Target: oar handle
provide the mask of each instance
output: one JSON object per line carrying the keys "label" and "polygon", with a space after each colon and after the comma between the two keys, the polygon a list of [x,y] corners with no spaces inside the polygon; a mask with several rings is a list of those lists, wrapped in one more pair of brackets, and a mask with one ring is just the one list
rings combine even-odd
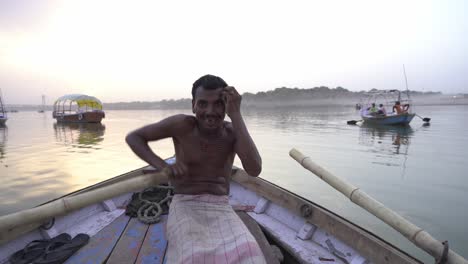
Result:
{"label": "oar handle", "polygon": [[[432,237],[429,233],[418,227],[391,210],[358,188],[339,178],[313,162],[310,158],[293,148],[289,153],[292,158],[294,159],[304,167],[350,199],[354,203],[358,205],[377,217],[389,225],[409,239],[414,244],[428,253],[435,258],[439,259],[443,256],[444,246],[441,242]],[[448,255],[448,263],[461,263],[468,264],[468,261],[450,249]]]}
{"label": "oar handle", "polygon": [[75,195],[67,196],[49,203],[33,208],[21,211],[0,217],[0,241],[3,241],[3,236],[8,232],[14,229],[28,224],[46,221],[52,218],[60,215],[64,215],[75,210],[130,192],[137,191],[152,186],[167,182],[168,178],[171,173],[170,169],[166,168],[160,172],[140,176],[110,185]]}

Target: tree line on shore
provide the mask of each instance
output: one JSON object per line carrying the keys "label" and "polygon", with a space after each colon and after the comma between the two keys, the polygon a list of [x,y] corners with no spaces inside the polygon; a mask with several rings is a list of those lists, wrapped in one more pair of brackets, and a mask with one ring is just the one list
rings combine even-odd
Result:
{"label": "tree line on shore", "polygon": [[[242,94],[242,105],[248,107],[263,107],[285,106],[330,105],[339,105],[344,104],[351,105],[357,103],[363,96],[366,92],[375,91],[378,89],[373,89],[369,91],[365,91],[353,92],[341,87],[331,88],[323,86],[312,88],[291,88],[283,87],[264,92],[251,93],[247,92]],[[122,109],[133,109],[137,110],[150,109],[190,109],[191,105],[191,98],[184,98],[182,99],[173,99],[151,102],[143,101],[110,103],[106,103],[104,108],[117,110]],[[435,96],[442,94],[439,92],[428,92],[410,91],[410,96]]]}
{"label": "tree line on shore", "polygon": [[[324,86],[310,88],[294,88],[282,87],[272,90],[253,93],[246,92],[242,94],[242,105],[249,108],[262,107],[300,106],[347,105],[355,105],[363,97],[365,93],[379,91],[375,88],[368,91],[351,91],[339,86],[335,88],[331,88]],[[136,110],[159,109],[190,109],[192,98],[182,98],[180,99],[166,99],[158,101],[140,101],[126,102],[104,103],[104,110]],[[468,94],[461,94],[457,96],[457,100],[454,100],[455,96],[451,95],[445,95],[440,92],[432,92],[410,91],[410,98],[421,98],[430,99],[425,101],[427,104],[450,104],[457,103],[464,104],[468,103]],[[7,105],[7,109],[32,110],[37,110],[39,106],[31,105]],[[48,111],[52,110],[52,106],[47,104],[46,109]]]}

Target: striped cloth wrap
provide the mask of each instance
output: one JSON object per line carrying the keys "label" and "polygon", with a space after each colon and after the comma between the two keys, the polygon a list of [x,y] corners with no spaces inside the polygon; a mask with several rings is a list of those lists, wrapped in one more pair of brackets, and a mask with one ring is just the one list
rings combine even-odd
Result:
{"label": "striped cloth wrap", "polygon": [[185,263],[214,263],[218,264],[231,263],[266,263],[265,259],[259,246],[256,240],[242,221],[237,215],[230,204],[228,196],[221,196],[208,194],[194,195],[189,195],[175,194],[172,200],[169,211],[169,216],[167,224],[167,231],[168,247],[166,256],[167,258],[167,263]]}

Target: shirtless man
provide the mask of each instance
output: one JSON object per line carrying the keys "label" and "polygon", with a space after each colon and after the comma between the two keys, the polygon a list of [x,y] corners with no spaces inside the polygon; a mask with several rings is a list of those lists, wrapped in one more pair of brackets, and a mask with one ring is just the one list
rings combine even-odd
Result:
{"label": "shirtless man", "polygon": [[[176,194],[200,194],[207,193],[217,195],[227,195],[229,191],[229,179],[235,155],[238,155],[246,172],[252,176],[258,176],[261,171],[261,158],[253,141],[248,132],[240,111],[241,97],[233,86],[228,86],[221,78],[206,74],[194,83],[192,89],[192,111],[195,116],[181,114],[172,116],[153,124],[138,129],[128,134],[126,141],[135,154],[152,166],[161,170],[166,167],[171,167],[173,174],[170,179]],[[176,158],[176,163],[172,165],[166,164],[164,160],[153,152],[148,145],[148,142],[170,137],[173,139]],[[230,118],[232,123],[224,121],[226,113]]]}
{"label": "shirtless man", "polygon": [[410,108],[409,104],[404,104],[403,107],[399,101],[396,101],[395,104],[392,109],[397,114],[402,114],[408,112],[409,106]]}
{"label": "shirtless man", "polygon": [[[218,257],[238,263],[247,262],[264,263],[263,257],[255,241],[229,205],[228,201],[229,187],[229,180],[235,155],[239,156],[245,171],[256,178],[261,172],[262,161],[257,149],[246,127],[240,111],[241,97],[233,86],[229,86],[222,78],[206,74],[194,82],[192,89],[192,111],[195,115],[175,115],[127,134],[126,141],[135,154],[152,166],[160,170],[168,166],[173,172],[169,179],[174,188],[175,195],[171,204],[168,222],[168,251],[170,263],[196,263],[197,256],[204,259],[212,257],[215,261]],[[175,149],[176,163],[172,165],[166,164],[164,160],[153,152],[148,145],[149,141],[159,140],[172,137]],[[246,240],[244,236],[248,237],[247,242],[251,252],[239,253],[239,245]],[[217,237],[212,234],[222,234],[226,228],[237,231]],[[222,227],[220,223],[231,223],[230,227]],[[226,114],[230,117],[231,122],[224,121]],[[216,208],[209,212],[214,203]],[[257,251],[251,249],[257,247]],[[235,246],[233,250],[228,249]]]}

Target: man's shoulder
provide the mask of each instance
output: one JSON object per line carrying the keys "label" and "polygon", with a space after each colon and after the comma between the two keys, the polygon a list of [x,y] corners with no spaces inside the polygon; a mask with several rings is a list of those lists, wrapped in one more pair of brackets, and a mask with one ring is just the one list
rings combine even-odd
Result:
{"label": "man's shoulder", "polygon": [[187,132],[192,130],[196,125],[196,121],[195,117],[188,115],[182,114],[178,114],[176,115],[170,116],[163,120],[162,122],[163,122],[168,126],[166,127],[170,127],[172,131],[174,131],[179,132],[175,134],[177,134]]}
{"label": "man's shoulder", "polygon": [[178,114],[176,115],[175,115],[167,117],[167,120],[169,120],[176,123],[182,123],[193,124],[193,126],[196,122],[196,118],[194,116],[183,114]]}

